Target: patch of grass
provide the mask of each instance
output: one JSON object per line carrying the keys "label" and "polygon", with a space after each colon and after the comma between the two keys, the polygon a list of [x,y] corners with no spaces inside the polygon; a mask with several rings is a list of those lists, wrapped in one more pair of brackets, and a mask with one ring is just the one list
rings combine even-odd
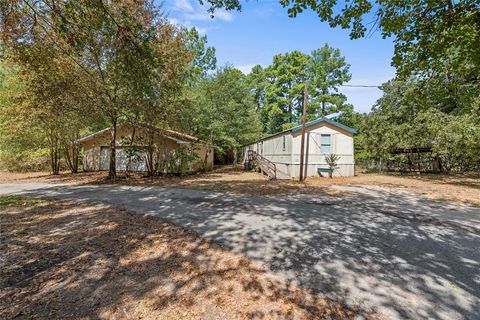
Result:
{"label": "patch of grass", "polygon": [[38,204],[44,201],[44,200],[27,197],[15,195],[8,195],[4,196],[0,196],[0,206],[20,206],[33,205]]}

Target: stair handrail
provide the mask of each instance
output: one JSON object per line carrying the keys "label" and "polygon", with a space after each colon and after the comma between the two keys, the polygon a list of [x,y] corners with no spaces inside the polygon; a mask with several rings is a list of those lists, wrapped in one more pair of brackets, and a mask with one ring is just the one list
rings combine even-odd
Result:
{"label": "stair handrail", "polygon": [[[262,155],[256,154],[256,158],[260,160],[260,165],[262,166],[263,164],[266,168],[266,170],[265,171],[262,167],[261,169],[270,177],[274,179],[276,179],[277,174],[276,173],[276,164]],[[273,176],[270,175],[271,171],[273,174]]]}

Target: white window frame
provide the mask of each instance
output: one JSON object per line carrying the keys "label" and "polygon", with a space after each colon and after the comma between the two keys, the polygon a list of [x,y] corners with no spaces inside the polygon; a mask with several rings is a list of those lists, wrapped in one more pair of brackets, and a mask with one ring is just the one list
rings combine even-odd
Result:
{"label": "white window frame", "polygon": [[[320,134],[320,149],[322,154],[328,154],[332,153],[332,134]],[[329,144],[324,144],[322,138],[328,136],[329,138]],[[324,152],[324,146],[328,146],[329,148],[329,152]]]}

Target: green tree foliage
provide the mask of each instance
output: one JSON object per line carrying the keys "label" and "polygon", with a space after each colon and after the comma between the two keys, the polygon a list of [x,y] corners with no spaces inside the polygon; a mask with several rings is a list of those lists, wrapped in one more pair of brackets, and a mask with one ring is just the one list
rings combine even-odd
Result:
{"label": "green tree foliage", "polygon": [[267,85],[265,88],[267,105],[261,110],[262,118],[267,126],[267,131],[272,132],[287,128],[293,126],[298,119],[299,112],[302,108],[304,83],[308,78],[308,74],[309,56],[298,51],[294,51],[289,53],[275,55],[273,58],[273,63],[265,69],[265,76]]}
{"label": "green tree foliage", "polygon": [[311,88],[309,94],[312,98],[309,107],[310,110],[309,115],[315,118],[324,116],[341,111],[345,112],[353,110],[352,106],[346,103],[347,99],[345,95],[338,92],[338,86],[351,80],[351,75],[349,72],[350,65],[346,63],[345,57],[342,56],[339,49],[335,49],[325,44],[322,48],[314,50],[311,54],[311,80],[309,84]]}
{"label": "green tree foliage", "polygon": [[[50,157],[51,169],[54,174],[58,174],[60,170],[60,158],[64,157],[69,168],[73,172],[78,172],[79,148],[76,141],[80,136],[80,131],[91,114],[91,109],[87,108],[88,104],[81,100],[85,97],[80,93],[82,89],[82,81],[87,81],[84,76],[82,80],[72,72],[76,67],[69,60],[57,55],[56,51],[49,50],[49,47],[43,47],[36,56],[37,60],[32,60],[27,68],[22,69],[26,90],[24,97],[28,102],[29,116],[34,119],[37,125],[47,138]],[[46,56],[40,58],[40,53]],[[81,104],[86,107],[78,108]],[[86,113],[81,115],[80,110]]]}
{"label": "green tree foliage", "polygon": [[164,160],[167,171],[174,174],[182,176],[188,174],[190,171],[190,164],[194,161],[198,160],[198,155],[194,151],[194,147],[190,146],[182,146],[178,148],[169,152]]}
{"label": "green tree foliage", "polygon": [[252,68],[250,73],[248,75],[247,79],[248,85],[251,89],[255,103],[256,109],[258,111],[264,107],[266,103],[266,95],[265,88],[267,84],[267,79],[266,79],[264,70],[261,65],[257,65]]}
{"label": "green tree foliage", "polygon": [[284,54],[275,55],[272,64],[265,68],[256,65],[248,76],[249,84],[254,97],[257,109],[265,131],[269,133],[277,132],[291,127],[299,123],[303,108],[303,101],[304,83],[308,82],[309,101],[308,116],[310,120],[337,112],[352,112],[353,107],[347,103],[345,95],[338,92],[338,86],[350,80],[349,67],[339,50],[325,44],[322,48],[315,50],[309,55],[296,51]]}
{"label": "green tree foliage", "polygon": [[[7,55],[3,61],[4,66],[10,65],[16,68],[9,68],[16,71],[5,73],[4,83],[14,83],[22,90],[14,91],[8,89],[8,85],[2,88],[2,95],[6,101],[0,107],[5,120],[4,127],[5,131],[1,138],[5,144],[5,154],[16,150],[9,161],[18,163],[17,169],[23,169],[22,166],[29,162],[21,161],[14,161],[16,155],[36,154],[43,149],[48,149],[51,169],[55,175],[60,171],[60,158],[64,158],[67,166],[73,172],[78,172],[79,154],[79,147],[76,141],[80,135],[80,131],[91,117],[92,113],[88,108],[89,104],[84,101],[85,97],[82,93],[82,83],[89,82],[85,77],[81,77],[74,70],[78,67],[63,56],[46,42],[41,42],[24,51],[20,58],[13,59]],[[19,138],[27,131],[35,132],[35,136],[29,135],[34,144]],[[36,50],[35,59],[26,52]],[[12,60],[23,62],[22,66],[13,63]],[[18,126],[18,130],[13,130],[12,125]],[[12,144],[16,140],[17,149]],[[20,153],[18,148],[25,149]],[[84,111],[84,114],[80,114],[80,110]],[[3,163],[8,163],[5,158]]]}
{"label": "green tree foliage", "polygon": [[[340,4],[336,1],[324,0],[278,0],[287,9],[291,18],[308,9],[317,13],[321,21],[325,21],[332,27],[339,27],[349,30],[351,39],[364,37],[379,30],[383,37],[393,39],[395,49],[391,64],[397,68],[397,78],[383,86],[384,96],[378,101],[371,114],[363,116],[347,110],[340,115],[339,120],[359,124],[360,133],[356,140],[363,157],[374,157],[387,160],[392,154],[392,150],[396,148],[431,147],[435,157],[441,157],[445,170],[456,169],[460,170],[479,169],[479,158],[480,80],[480,3],[476,0],[435,0],[431,1],[419,0],[404,1],[384,0],[348,0]],[[236,0],[206,0],[211,6],[211,12],[218,8],[241,10],[241,3]],[[261,95],[257,95],[263,104],[266,99]]]}
{"label": "green tree foliage", "polygon": [[[55,100],[57,96],[55,78],[48,74],[50,59],[44,52],[53,52],[54,56],[68,60],[76,67],[62,70],[72,79],[88,78],[76,92],[88,98],[90,102],[81,106],[93,105],[110,125],[111,133],[110,176],[116,176],[115,155],[116,126],[119,121],[130,121],[159,122],[167,116],[171,98],[180,88],[179,80],[190,57],[179,32],[164,20],[158,10],[150,1],[118,1],[112,2],[76,0],[72,1],[33,2],[12,0],[2,5],[2,37],[12,60],[22,68],[47,84],[44,97],[36,95],[31,100],[33,104],[41,105],[41,98],[50,99],[51,110],[58,110],[60,102]],[[61,96],[72,100],[78,96],[70,92]]]}
{"label": "green tree foliage", "polygon": [[440,161],[441,170],[447,171],[456,170],[460,171],[471,170],[478,170],[480,161],[480,114],[478,110],[480,91],[476,92],[476,99],[471,99],[470,95],[459,95],[454,99],[455,103],[451,104],[451,98],[449,90],[445,90],[445,82],[439,82],[439,79],[421,80],[411,78],[405,81],[393,80],[383,86],[384,96],[378,101],[369,117],[365,118],[363,123],[360,127],[360,134],[357,141],[362,150],[361,157],[387,160],[392,159],[392,150],[400,148],[431,148],[433,157]]}
{"label": "green tree foliage", "polygon": [[[349,29],[351,38],[361,38],[379,29],[384,37],[392,37],[395,45],[393,65],[397,67],[397,78],[383,85],[384,95],[368,115],[357,114],[338,90],[339,86],[350,80],[349,66],[339,51],[326,45],[308,54],[297,51],[276,55],[268,67],[255,66],[247,77],[234,68],[226,67],[213,72],[216,64],[215,51],[195,29],[178,29],[167,22],[157,6],[146,0],[134,1],[124,0],[111,2],[78,0],[48,1],[7,0],[1,3],[2,59],[0,65],[0,161],[11,169],[20,162],[25,170],[37,169],[49,162],[54,173],[59,172],[61,156],[72,171],[77,171],[78,147],[75,142],[80,135],[108,124],[111,128],[111,157],[110,174],[115,175],[115,140],[117,123],[123,121],[177,128],[197,136],[215,146],[217,155],[224,158],[232,157],[238,147],[259,137],[261,125],[264,133],[274,133],[299,123],[302,111],[304,82],[309,82],[309,120],[337,112],[336,120],[360,130],[356,140],[357,156],[363,159],[392,159],[392,149],[428,146],[445,171],[480,169],[480,4],[475,0],[449,1],[400,1],[350,0],[340,7],[334,0],[279,0],[293,16],[309,8],[332,26]],[[238,0],[206,0],[214,15],[217,8],[240,9]],[[366,18],[373,18],[373,24],[367,24]]]}
{"label": "green tree foliage", "polygon": [[189,60],[182,79],[182,90],[179,91],[171,105],[177,106],[174,111],[170,116],[170,125],[181,130],[189,130],[191,118],[191,110],[196,107],[197,94],[195,88],[208,78],[208,75],[216,69],[216,63],[215,48],[208,45],[208,40],[206,35],[201,36],[195,28],[190,29],[184,28],[181,29],[182,37],[189,55]]}
{"label": "green tree foliage", "polygon": [[366,119],[369,115],[365,113],[361,113],[357,112],[352,109],[350,110],[346,110],[342,112],[338,115],[332,118],[332,119],[350,127],[357,129],[361,128],[363,125]]}
{"label": "green tree foliage", "polygon": [[215,48],[206,45],[208,41],[206,35],[201,36],[195,28],[187,29],[189,28],[182,28],[183,40],[191,57],[188,68],[187,75],[187,84],[192,85],[205,78],[209,71],[215,70],[216,66]]}
{"label": "green tree foliage", "polygon": [[216,155],[221,159],[232,159],[236,150],[243,145],[259,137],[260,131],[260,125],[255,112],[255,107],[252,94],[249,91],[246,76],[239,70],[229,67],[224,67],[219,69],[216,73],[209,76],[194,89],[192,109],[187,113],[190,119],[187,123],[190,125],[189,132],[214,146]]}
{"label": "green tree foliage", "polygon": [[[480,73],[480,48],[479,44],[480,20],[480,3],[476,0],[435,0],[431,1],[419,0],[402,1],[390,0],[348,0],[340,4],[336,1],[326,0],[279,0],[280,4],[288,9],[289,16],[294,17],[305,10],[310,9],[316,12],[321,21],[325,21],[332,27],[339,27],[350,30],[350,38],[355,39],[360,38],[379,30],[384,38],[392,37],[395,45],[395,53],[392,61],[394,66],[404,75],[420,70],[430,70],[433,64],[443,65],[442,59],[448,57],[449,70],[455,69],[458,73],[477,81]],[[235,9],[240,10],[241,6],[239,0],[205,0],[211,4],[211,12],[218,8]]]}
{"label": "green tree foliage", "polygon": [[0,159],[1,169],[5,169],[15,171],[31,171],[45,168],[49,164],[48,150],[45,136],[38,127],[36,121],[31,117],[27,107],[28,101],[24,100],[22,96],[25,91],[25,84],[18,78],[19,68],[6,61],[0,61]]}

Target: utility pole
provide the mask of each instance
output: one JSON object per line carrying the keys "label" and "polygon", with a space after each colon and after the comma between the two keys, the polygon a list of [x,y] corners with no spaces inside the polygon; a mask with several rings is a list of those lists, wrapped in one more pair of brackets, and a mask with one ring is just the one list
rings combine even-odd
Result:
{"label": "utility pole", "polygon": [[304,180],[304,165],[305,143],[305,126],[307,115],[308,99],[308,95],[307,88],[308,84],[305,80],[304,87],[303,108],[302,122],[301,135],[301,141],[300,162],[300,171],[299,180],[302,181]]}

